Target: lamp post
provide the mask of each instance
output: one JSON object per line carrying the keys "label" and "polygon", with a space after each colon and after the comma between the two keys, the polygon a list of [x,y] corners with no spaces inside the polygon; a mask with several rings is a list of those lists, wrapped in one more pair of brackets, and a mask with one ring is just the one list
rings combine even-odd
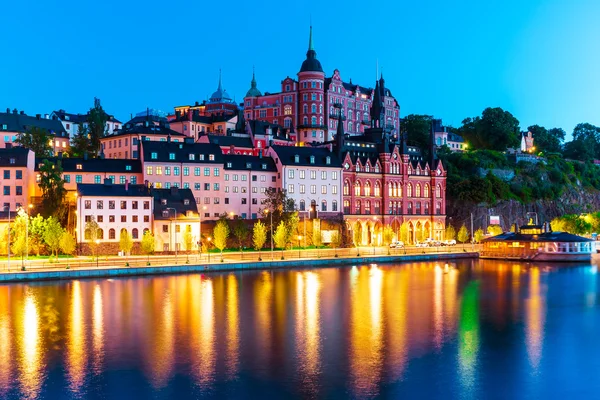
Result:
{"label": "lamp post", "polygon": [[266,209],[264,212],[268,214],[270,213],[270,223],[271,239],[271,249],[272,261],[274,258],[274,253],[273,255],[274,250],[273,241],[273,221],[272,216],[273,218],[273,213],[268,210],[270,209]]}
{"label": "lamp post", "polygon": [[208,263],[210,263],[210,250],[211,238],[210,235],[207,239],[208,243],[207,249],[208,257]]}
{"label": "lamp post", "polygon": [[[28,261],[29,241],[28,240],[28,230],[30,215],[30,211],[33,207],[33,205],[32,204],[28,204],[28,208],[26,210],[27,214],[26,227],[26,254],[25,261]],[[24,269],[23,265],[22,268]]]}
{"label": "lamp post", "polygon": [[96,248],[97,264],[97,269],[98,267],[99,255],[99,248],[100,240],[98,239],[96,239],[96,243],[97,247]]}
{"label": "lamp post", "polygon": [[300,243],[302,239],[302,236],[300,235],[297,236],[298,242],[298,247],[299,259],[301,256]]}

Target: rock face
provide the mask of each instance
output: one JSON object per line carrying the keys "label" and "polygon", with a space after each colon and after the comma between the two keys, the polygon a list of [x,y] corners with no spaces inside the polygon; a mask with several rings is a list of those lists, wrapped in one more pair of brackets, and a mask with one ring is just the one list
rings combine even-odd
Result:
{"label": "rock face", "polygon": [[451,224],[458,230],[463,223],[470,228],[471,213],[473,213],[473,226],[475,230],[481,228],[485,230],[489,223],[488,216],[493,215],[500,216],[501,226],[506,232],[513,223],[523,224],[527,222],[526,217],[527,212],[536,212],[538,216],[538,223],[549,222],[554,218],[566,214],[575,214],[600,210],[600,192],[595,190],[589,190],[569,188],[559,200],[539,200],[525,204],[515,200],[501,201],[494,205],[482,204],[471,204],[447,198],[447,223]]}

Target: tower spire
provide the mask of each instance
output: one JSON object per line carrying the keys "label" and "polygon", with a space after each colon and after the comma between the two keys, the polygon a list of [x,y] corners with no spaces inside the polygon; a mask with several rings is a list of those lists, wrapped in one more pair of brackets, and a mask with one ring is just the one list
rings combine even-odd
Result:
{"label": "tower spire", "polygon": [[221,91],[222,89],[222,71],[220,67],[219,71],[219,75],[218,90]]}
{"label": "tower spire", "polygon": [[308,50],[314,50],[313,46],[312,37],[312,23],[311,21],[309,37],[309,41]]}

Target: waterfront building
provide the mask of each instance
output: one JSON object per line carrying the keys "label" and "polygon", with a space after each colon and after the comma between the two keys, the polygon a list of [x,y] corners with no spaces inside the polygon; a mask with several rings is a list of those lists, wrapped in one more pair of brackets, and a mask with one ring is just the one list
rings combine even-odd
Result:
{"label": "waterfront building", "polygon": [[20,147],[15,147],[11,148],[0,148],[0,167],[2,171],[1,196],[0,203],[3,205],[1,211],[14,211],[21,207],[27,207],[30,202],[30,198],[36,188],[34,176],[34,168],[35,158],[34,154],[31,150]]}
{"label": "waterfront building", "polygon": [[153,218],[153,232],[155,237],[156,251],[161,252],[186,251],[198,250],[198,243],[200,239],[200,226],[201,220],[195,200],[194,195],[190,189],[180,189],[174,186],[169,189],[152,189],[152,194],[154,203]]}
{"label": "waterfront building", "polygon": [[[120,231],[127,230],[135,243],[141,241],[144,232],[152,229],[153,201],[150,189],[144,185],[138,184],[113,184],[111,179],[106,178],[102,184],[77,184],[77,199],[76,206],[78,219],[75,230],[77,242],[81,244],[87,244],[91,241],[96,240],[102,244],[102,254],[117,254],[119,250]],[[92,233],[86,224],[93,220],[98,223],[98,230],[96,236]]]}
{"label": "waterfront building", "polygon": [[467,144],[464,140],[462,136],[448,131],[448,130],[442,123],[442,119],[435,119],[431,122],[433,123],[433,128],[435,144],[438,149],[443,146],[447,146],[450,150],[454,152],[461,151],[465,151],[467,148]]}
{"label": "waterfront building", "polygon": [[10,148],[17,145],[16,140],[20,134],[24,134],[30,129],[35,127],[46,131],[50,137],[50,145],[52,153],[56,155],[68,151],[70,145],[69,140],[69,136],[58,119],[42,117],[41,113],[34,116],[29,116],[22,111],[6,109],[6,113],[0,113],[0,148]]}
{"label": "waterfront building", "polygon": [[341,192],[342,166],[337,154],[331,151],[331,147],[285,146],[274,145],[268,148],[266,154],[272,157],[281,178],[281,188],[286,190],[289,198],[293,199],[300,213],[305,212],[311,212],[311,218],[324,218],[338,216],[341,212],[341,203],[342,199]]}
{"label": "waterfront building", "polygon": [[260,120],[290,129],[290,138],[298,143],[325,142],[331,140],[337,128],[336,105],[342,108],[344,131],[351,135],[360,135],[369,125],[369,113],[375,99],[380,100],[379,106],[383,107],[383,118],[380,123],[380,127],[384,128],[392,134],[397,134],[399,130],[399,120],[400,106],[386,86],[382,75],[374,89],[354,84],[351,79],[347,82],[343,81],[339,70],[335,69],[331,77],[326,77],[313,45],[311,26],[309,37],[308,50],[296,78],[287,77],[281,81],[280,91],[273,93],[263,93],[259,90],[254,72],[251,81],[251,86],[244,99],[244,115],[247,120]]}

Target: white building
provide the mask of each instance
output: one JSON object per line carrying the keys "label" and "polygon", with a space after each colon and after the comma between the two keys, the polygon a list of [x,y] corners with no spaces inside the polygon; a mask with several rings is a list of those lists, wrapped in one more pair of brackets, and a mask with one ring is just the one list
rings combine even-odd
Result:
{"label": "white building", "polygon": [[[79,124],[82,123],[85,127],[89,127],[87,122],[88,114],[77,114],[67,113],[65,110],[61,109],[57,111],[53,111],[48,118],[57,119],[62,123],[64,128],[68,133],[71,138],[77,134]],[[123,124],[113,116],[109,115],[106,125],[105,132],[106,135],[111,135],[117,130],[121,128]]]}

